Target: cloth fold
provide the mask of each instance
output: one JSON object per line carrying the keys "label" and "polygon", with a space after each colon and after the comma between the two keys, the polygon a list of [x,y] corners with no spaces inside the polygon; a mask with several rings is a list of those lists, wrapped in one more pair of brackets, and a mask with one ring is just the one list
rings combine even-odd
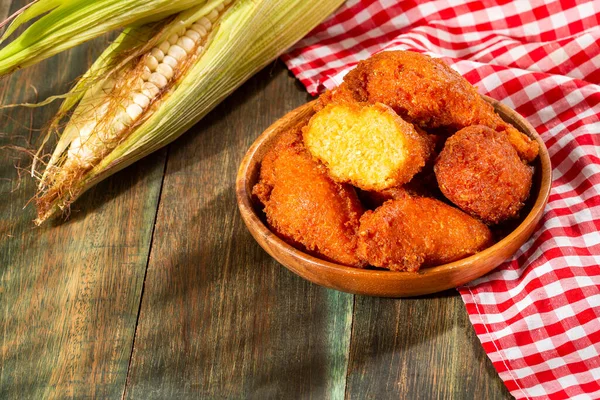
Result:
{"label": "cloth fold", "polygon": [[560,398],[579,399],[600,398],[600,2],[596,1],[420,1],[350,0],[281,58],[312,95],[338,85],[357,62],[381,51],[400,49],[416,51],[441,58],[459,72],[483,94],[496,98],[526,117],[542,137],[550,153],[553,169],[552,190],[541,225],[531,238],[513,257],[491,273],[459,289],[476,332],[487,354],[513,396],[530,399]]}

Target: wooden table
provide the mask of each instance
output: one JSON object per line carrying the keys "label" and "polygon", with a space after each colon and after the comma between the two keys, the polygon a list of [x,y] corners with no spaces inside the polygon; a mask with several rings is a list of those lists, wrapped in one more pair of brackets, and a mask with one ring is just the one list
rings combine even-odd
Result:
{"label": "wooden table", "polygon": [[[311,98],[280,62],[274,62],[244,85],[179,140],[99,184],[76,203],[67,222],[59,220],[39,228],[33,227],[34,209],[23,207],[35,192],[35,183],[23,170],[30,160],[23,152],[4,149],[0,154],[0,399],[93,398],[177,399],[182,398],[233,399],[351,398],[494,399],[510,397],[474,334],[463,304],[456,291],[414,299],[386,299],[355,296],[319,287],[296,277],[272,259],[254,242],[237,213],[234,184],[238,164],[251,143],[272,121]],[[0,83],[1,104],[36,100],[65,91],[108,43],[104,37],[18,73]],[[0,145],[30,146],[40,137],[40,130],[58,108],[56,104],[34,111],[22,108],[0,111]],[[25,2],[0,1],[1,19]]]}

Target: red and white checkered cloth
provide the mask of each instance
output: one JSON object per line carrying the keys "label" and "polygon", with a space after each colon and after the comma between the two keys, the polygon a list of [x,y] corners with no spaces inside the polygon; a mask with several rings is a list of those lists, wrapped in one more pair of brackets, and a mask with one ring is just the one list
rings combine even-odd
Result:
{"label": "red and white checkered cloth", "polygon": [[600,26],[600,1],[441,1],[350,0],[331,17],[282,57],[288,67],[313,94],[338,85],[347,71],[359,61],[381,51],[395,49],[413,50],[440,57],[463,75],[483,93],[500,100],[526,117],[541,135],[549,150],[553,167],[553,185],[542,226],[514,257],[492,273],[459,289],[476,332],[484,348],[512,395],[517,398],[540,399],[600,399]]}

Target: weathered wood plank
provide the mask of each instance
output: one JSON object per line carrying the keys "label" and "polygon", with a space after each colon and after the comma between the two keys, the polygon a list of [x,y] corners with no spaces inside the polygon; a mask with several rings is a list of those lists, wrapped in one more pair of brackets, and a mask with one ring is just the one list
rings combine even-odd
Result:
{"label": "weathered wood plank", "polygon": [[126,394],[130,399],[195,398],[343,398],[351,321],[353,296],[315,286],[290,273],[268,256],[254,241],[243,224],[237,210],[234,187],[237,168],[246,150],[260,132],[281,115],[307,101],[308,97],[283,68],[281,62],[267,67],[231,96],[205,119],[171,147],[153,242]]}
{"label": "weathered wood plank", "polygon": [[0,21],[4,21],[9,15],[9,11],[11,3],[11,1],[7,0],[2,0],[4,1],[0,1]]}
{"label": "weathered wood plank", "polygon": [[356,297],[347,386],[346,398],[351,399],[507,399],[511,397],[487,357],[470,323],[463,303],[456,291],[447,291],[438,295],[411,299],[391,299]]}
{"label": "weathered wood plank", "polygon": [[[21,153],[4,149],[0,153],[0,399],[79,398],[119,398],[124,390],[154,220],[156,213],[166,153],[158,153],[102,183],[74,204],[71,219],[65,223],[51,223],[41,228],[33,227],[34,209],[22,209],[35,190],[35,182],[25,175],[20,183],[15,165],[25,166],[30,160]],[[83,73],[107,43],[104,39],[57,56],[0,82],[0,103],[5,104],[42,99],[49,95],[66,91],[75,78]],[[0,146],[14,145],[28,146],[29,127],[36,129],[31,132],[32,142],[40,136],[39,130],[57,109],[56,103],[43,109],[26,109],[0,110]],[[11,11],[26,2],[10,6]],[[30,86],[35,85],[38,97]]]}

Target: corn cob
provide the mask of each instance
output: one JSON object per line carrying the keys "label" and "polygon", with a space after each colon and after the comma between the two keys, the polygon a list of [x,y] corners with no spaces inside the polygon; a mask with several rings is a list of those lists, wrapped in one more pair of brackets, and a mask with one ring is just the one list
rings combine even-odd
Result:
{"label": "corn cob", "polygon": [[122,35],[106,50],[72,90],[50,127],[54,130],[70,111],[71,116],[42,175],[36,200],[39,215],[35,222],[39,225],[59,210],[65,211],[80,194],[101,180],[175,139],[202,117],[244,81],[305,34],[340,4],[341,0],[322,1],[230,0],[206,1],[156,23],[126,28]]}
{"label": "corn cob", "polygon": [[[206,14],[189,26],[185,26],[181,18],[172,24],[178,27],[176,32],[171,33],[148,53],[140,57],[138,61],[129,66],[114,79],[110,78],[103,82],[100,89],[92,92],[68,127],[79,133],[70,144],[65,160],[53,183],[69,182],[70,175],[76,175],[91,169],[125,137],[130,127],[135,126],[154,102],[158,100],[178,75],[184,74],[195,58],[200,55],[212,26],[232,0],[226,0],[215,4],[214,8],[205,7]],[[51,198],[63,190],[60,184],[47,192]],[[57,157],[53,158],[47,167],[44,179],[55,165]],[[169,26],[168,32],[173,32],[173,26]]]}

